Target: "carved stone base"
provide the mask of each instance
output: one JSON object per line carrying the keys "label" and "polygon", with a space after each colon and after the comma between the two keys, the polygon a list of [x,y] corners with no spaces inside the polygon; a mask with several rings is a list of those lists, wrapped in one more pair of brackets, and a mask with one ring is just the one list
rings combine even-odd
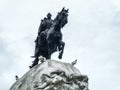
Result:
{"label": "carved stone base", "polygon": [[74,67],[74,66],[69,63],[65,63],[58,61],[52,60],[48,60],[44,62],[38,65],[37,65],[31,69],[22,77],[16,81],[10,89],[11,90],[88,90],[88,77],[86,75],[82,75],[79,71],[79,70]]}

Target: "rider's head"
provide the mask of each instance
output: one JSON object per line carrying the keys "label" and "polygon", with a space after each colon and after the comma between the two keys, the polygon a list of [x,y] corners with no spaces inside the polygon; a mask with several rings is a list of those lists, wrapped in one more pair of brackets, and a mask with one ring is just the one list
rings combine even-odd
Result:
{"label": "rider's head", "polygon": [[51,19],[52,16],[51,13],[48,13],[47,16],[48,19]]}

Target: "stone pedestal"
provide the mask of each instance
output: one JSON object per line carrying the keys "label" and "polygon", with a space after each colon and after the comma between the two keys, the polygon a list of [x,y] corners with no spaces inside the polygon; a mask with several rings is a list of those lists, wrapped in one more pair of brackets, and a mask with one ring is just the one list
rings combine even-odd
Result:
{"label": "stone pedestal", "polygon": [[86,75],[82,75],[79,70],[69,63],[59,62],[61,61],[50,60],[46,60],[46,61],[42,63],[35,66],[26,73],[25,75],[20,78],[14,83],[10,89],[11,90],[88,90],[88,77]]}

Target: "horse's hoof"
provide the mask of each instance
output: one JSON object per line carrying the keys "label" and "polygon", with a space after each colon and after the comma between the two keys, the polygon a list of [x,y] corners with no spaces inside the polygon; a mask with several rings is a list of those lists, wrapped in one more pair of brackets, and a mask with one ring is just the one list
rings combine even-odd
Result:
{"label": "horse's hoof", "polygon": [[29,66],[30,70],[32,67],[33,66]]}
{"label": "horse's hoof", "polygon": [[62,55],[59,55],[58,58],[61,59],[62,59]]}

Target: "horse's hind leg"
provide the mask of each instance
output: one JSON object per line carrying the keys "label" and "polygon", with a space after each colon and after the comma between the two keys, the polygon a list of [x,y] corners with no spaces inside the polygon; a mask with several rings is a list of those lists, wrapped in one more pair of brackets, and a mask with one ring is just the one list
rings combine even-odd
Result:
{"label": "horse's hind leg", "polygon": [[58,58],[61,59],[62,59],[62,57],[64,50],[65,42],[61,41],[60,40],[59,50],[60,52]]}
{"label": "horse's hind leg", "polygon": [[31,68],[38,64],[39,60],[37,56],[30,67],[29,65],[30,69]]}
{"label": "horse's hind leg", "polygon": [[51,59],[51,49],[49,47],[48,50],[46,54],[46,59]]}

